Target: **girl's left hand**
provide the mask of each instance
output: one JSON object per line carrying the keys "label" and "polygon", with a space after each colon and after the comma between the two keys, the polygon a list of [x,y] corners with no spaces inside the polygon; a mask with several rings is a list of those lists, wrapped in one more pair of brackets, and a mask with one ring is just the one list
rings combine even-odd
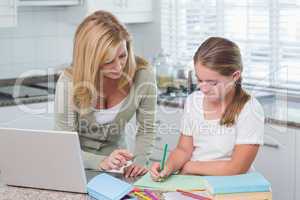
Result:
{"label": "girl's left hand", "polygon": [[143,175],[147,173],[148,171],[148,169],[144,167],[137,164],[134,164],[134,163],[129,166],[125,168],[124,169],[124,175],[126,178],[130,177],[134,177]]}

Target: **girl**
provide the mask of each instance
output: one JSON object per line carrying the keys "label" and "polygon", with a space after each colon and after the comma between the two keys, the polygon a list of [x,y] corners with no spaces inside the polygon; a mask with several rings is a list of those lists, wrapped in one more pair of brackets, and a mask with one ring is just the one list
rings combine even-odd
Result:
{"label": "girl", "polygon": [[186,101],[181,126],[181,135],[177,146],[170,154],[164,169],[161,172],[159,163],[153,163],[150,171],[152,178],[156,181],[168,176],[172,173],[180,169],[182,174],[206,175],[232,175],[246,173],[249,169],[256,156],[260,145],[263,144],[264,124],[264,115],[262,107],[256,99],[245,92],[241,86],[242,80],[241,73],[243,68],[240,51],[236,44],[224,38],[214,37],[209,38],[199,47],[194,56],[194,65],[200,91],[196,91],[189,95]]}
{"label": "girl", "polygon": [[152,146],[154,139],[154,130],[156,99],[156,86],[154,73],[151,67],[144,59],[136,56],[133,51],[131,37],[125,26],[118,21],[111,13],[103,11],[97,11],[86,18],[79,26],[76,32],[74,43],[73,60],[70,68],[63,71],[57,83],[55,101],[55,121],[56,129],[72,131],[77,131],[79,136],[86,168],[100,168],[103,170],[119,169],[127,164],[128,161],[133,159],[133,155],[127,150],[122,148],[124,142],[121,136],[124,131],[126,123],[136,114],[137,128],[137,132],[133,134],[136,139],[134,154],[135,158],[134,163],[125,169],[125,176],[130,177],[141,175],[148,171],[144,166],[147,162]]}

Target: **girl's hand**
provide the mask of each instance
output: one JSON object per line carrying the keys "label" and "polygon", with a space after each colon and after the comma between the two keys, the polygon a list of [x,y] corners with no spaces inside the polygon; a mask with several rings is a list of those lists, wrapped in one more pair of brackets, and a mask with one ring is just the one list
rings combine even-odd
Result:
{"label": "girl's hand", "polygon": [[134,164],[134,163],[129,166],[124,168],[124,174],[125,178],[140,176],[141,176],[147,173],[148,171],[148,169],[144,167],[137,164]]}
{"label": "girl's hand", "polygon": [[191,173],[190,166],[191,168],[192,163],[193,162],[189,161],[187,163],[186,162],[180,171],[180,174],[185,175],[187,175]]}
{"label": "girl's hand", "polygon": [[151,177],[153,181],[162,181],[166,178],[171,175],[172,171],[172,168],[171,170],[170,166],[165,165],[164,169],[161,172],[160,169],[160,163],[156,162],[154,162],[151,167],[150,172]]}
{"label": "girl's hand", "polygon": [[100,163],[99,167],[104,170],[110,170],[114,169],[118,170],[122,167],[126,165],[127,161],[131,160],[133,159],[133,155],[127,150],[123,149],[117,149],[119,150],[114,150],[111,154]]}

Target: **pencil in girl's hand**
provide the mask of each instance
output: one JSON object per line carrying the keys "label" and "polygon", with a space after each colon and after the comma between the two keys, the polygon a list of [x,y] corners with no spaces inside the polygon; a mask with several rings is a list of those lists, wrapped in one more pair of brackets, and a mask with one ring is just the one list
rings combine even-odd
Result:
{"label": "pencil in girl's hand", "polygon": [[160,166],[160,170],[161,172],[164,168],[166,157],[167,152],[168,148],[168,144],[165,144],[164,147],[163,152],[163,156],[161,160]]}

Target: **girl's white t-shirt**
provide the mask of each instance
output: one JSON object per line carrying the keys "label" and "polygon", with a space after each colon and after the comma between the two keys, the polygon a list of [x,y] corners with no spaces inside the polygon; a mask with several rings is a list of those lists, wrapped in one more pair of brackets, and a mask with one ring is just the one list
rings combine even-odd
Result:
{"label": "girl's white t-shirt", "polygon": [[233,151],[235,145],[240,144],[256,144],[263,145],[264,127],[264,112],[262,107],[258,101],[252,96],[244,106],[237,119],[235,124],[231,127],[221,126],[219,120],[208,120],[204,119],[203,104],[203,93],[200,91],[196,91],[187,97],[184,109],[184,114],[181,121],[181,133],[184,135],[193,137],[193,143],[194,149],[191,160],[194,161],[202,161],[225,160],[231,159]]}

